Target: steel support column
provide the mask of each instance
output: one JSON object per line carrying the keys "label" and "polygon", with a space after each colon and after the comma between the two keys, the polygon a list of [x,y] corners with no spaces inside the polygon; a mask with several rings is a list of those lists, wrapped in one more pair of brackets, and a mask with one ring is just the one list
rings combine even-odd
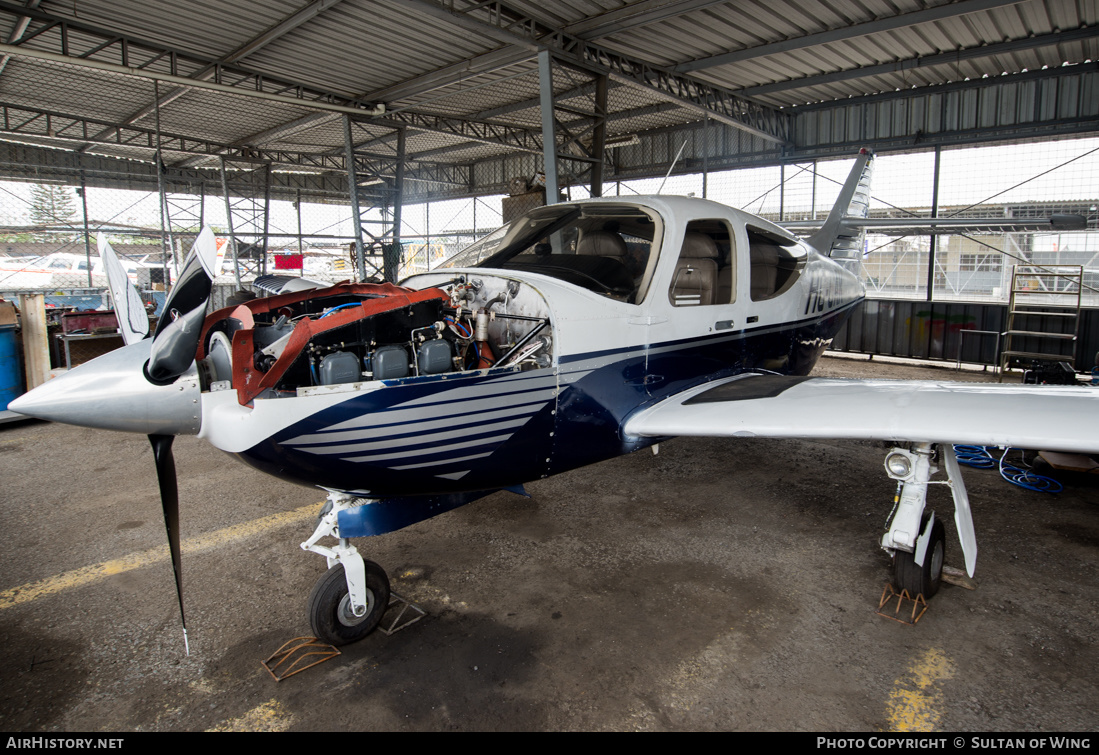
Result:
{"label": "steel support column", "polygon": [[345,117],[344,130],[349,196],[354,225],[353,234],[356,266],[360,281],[378,277],[395,283],[400,263],[400,222],[405,166],[405,128],[399,126],[394,152],[390,154],[361,151],[360,143],[376,143],[377,124],[359,122],[350,117]]}
{"label": "steel support column", "polygon": [[92,288],[92,274],[93,266],[91,262],[90,241],[90,234],[88,218],[87,198],[86,193],[87,189],[85,176],[83,171],[81,171],[80,178],[80,186],[78,190],[81,199],[82,209],[82,217],[88,275],[88,286]]}
{"label": "steel support column", "polygon": [[541,116],[542,120],[543,159],[546,185],[546,205],[556,203],[559,196],[558,169],[557,163],[552,70],[553,65],[551,56],[548,50],[541,50],[538,54]]}
{"label": "steel support column", "polygon": [[391,242],[386,246],[384,255],[385,281],[397,283],[402,255],[401,237],[402,207],[404,191],[404,180],[406,149],[406,128],[400,128],[398,137],[396,175],[392,193],[390,197],[390,204],[393,224],[392,229]]}
{"label": "steel support column", "polygon": [[242,288],[238,258],[238,251],[233,222],[233,214],[231,208],[231,203],[228,185],[226,161],[223,157],[219,161],[220,175],[225,206],[229,237],[229,243],[233,266],[234,276],[238,291]]}
{"label": "steel support column", "polygon": [[[933,298],[934,287],[937,234],[930,234],[926,300],[930,302]],[[938,218],[938,204],[940,173],[941,146],[935,146],[935,153],[931,218]]]}
{"label": "steel support column", "polygon": [[242,275],[250,277],[267,274],[266,258],[268,249],[268,227],[270,196],[270,164],[226,159],[221,159],[221,175],[234,262],[234,274],[239,288],[243,280]]}
{"label": "steel support column", "polygon": [[360,221],[361,215],[358,197],[358,181],[354,155],[354,146],[352,141],[350,116],[344,114],[343,118],[347,173],[348,179],[348,192],[351,205],[352,220],[354,224],[353,235],[354,259],[354,266],[359,280],[366,280],[363,233]]}
{"label": "steel support column", "polygon": [[591,154],[597,161],[592,163],[590,191],[592,197],[601,197],[603,193],[604,165],[606,132],[608,77],[602,74],[596,78],[595,103],[595,111],[596,121],[593,131]]}
{"label": "steel support column", "polygon": [[[161,244],[164,263],[164,277],[165,291],[169,288],[171,283],[168,262],[170,254],[174,257],[175,247],[170,228],[164,177],[165,169],[162,150],[160,130],[159,88],[158,82],[154,81],[155,118],[156,148],[157,185],[161,234]],[[180,265],[179,260],[175,260],[177,272]]]}
{"label": "steel support column", "polygon": [[547,203],[556,202],[562,189],[580,184],[589,184],[591,196],[601,196],[603,192],[606,136],[608,76],[594,73],[555,60],[546,50],[539,54],[540,101],[542,120],[543,159],[545,164]]}

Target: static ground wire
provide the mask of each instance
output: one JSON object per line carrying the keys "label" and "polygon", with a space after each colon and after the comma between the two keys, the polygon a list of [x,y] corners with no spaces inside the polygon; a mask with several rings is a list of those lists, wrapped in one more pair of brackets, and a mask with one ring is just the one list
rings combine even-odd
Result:
{"label": "static ground wire", "polygon": [[998,461],[993,455],[989,447],[965,445],[954,445],[954,451],[960,464],[977,468],[998,468],[1002,477],[1009,482],[1020,487],[1038,492],[1057,493],[1063,491],[1063,486],[1056,480],[1007,463],[1006,458],[1012,448],[1005,448]]}

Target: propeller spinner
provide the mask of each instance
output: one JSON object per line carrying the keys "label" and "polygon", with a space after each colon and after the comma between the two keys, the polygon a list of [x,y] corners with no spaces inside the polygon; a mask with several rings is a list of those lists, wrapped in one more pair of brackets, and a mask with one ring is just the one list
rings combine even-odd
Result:
{"label": "propeller spinner", "polygon": [[109,243],[101,236],[99,244],[122,334],[127,345],[80,366],[48,382],[10,403],[8,409],[28,416],[80,426],[146,433],[152,445],[184,632],[185,649],[189,653],[183,604],[177,479],[171,447],[176,434],[197,434],[201,426],[201,391],[195,360],[211,286],[217,251],[213,232],[206,227],[199,235],[164,306],[158,326],[151,340],[147,338],[148,322],[142,303]]}

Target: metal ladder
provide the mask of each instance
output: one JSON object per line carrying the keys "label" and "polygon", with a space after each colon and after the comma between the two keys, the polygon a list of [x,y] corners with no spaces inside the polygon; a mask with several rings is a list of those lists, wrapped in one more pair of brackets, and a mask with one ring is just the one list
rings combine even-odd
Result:
{"label": "metal ladder", "polygon": [[[1074,367],[1074,345],[1071,354],[1061,353],[1060,343],[1077,341],[1082,292],[1083,266],[1053,266],[1015,265],[1013,268],[1006,329],[1003,335],[1003,349],[1000,356],[1000,383],[1008,369],[1016,362],[1029,361],[1065,362]],[[1032,326],[1037,321],[1038,330]],[[1056,330],[1049,328],[1057,324]]]}

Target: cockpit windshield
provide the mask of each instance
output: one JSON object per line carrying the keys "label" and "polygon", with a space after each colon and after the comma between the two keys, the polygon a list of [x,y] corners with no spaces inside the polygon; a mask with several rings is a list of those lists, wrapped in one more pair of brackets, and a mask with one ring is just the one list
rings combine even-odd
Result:
{"label": "cockpit windshield", "polygon": [[636,206],[605,203],[577,204],[564,203],[539,208],[491,233],[444,263],[445,268],[488,267],[539,273],[576,285],[620,301],[638,303],[644,298],[656,261],[656,250],[662,230],[659,215]]}

